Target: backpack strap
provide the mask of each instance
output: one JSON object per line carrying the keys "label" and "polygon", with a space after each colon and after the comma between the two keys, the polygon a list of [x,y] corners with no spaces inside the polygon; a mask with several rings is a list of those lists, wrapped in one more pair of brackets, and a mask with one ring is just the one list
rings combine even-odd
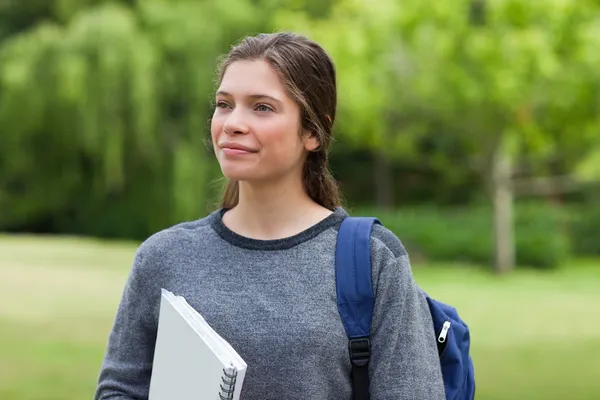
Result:
{"label": "backpack strap", "polygon": [[373,224],[381,224],[378,219],[370,217],[346,217],[342,222],[339,229],[336,248],[335,268],[338,309],[349,340],[348,346],[352,368],[352,376],[354,400],[369,400],[369,380],[368,369],[371,352],[370,334],[374,302],[374,297],[371,274],[371,261],[370,240]]}

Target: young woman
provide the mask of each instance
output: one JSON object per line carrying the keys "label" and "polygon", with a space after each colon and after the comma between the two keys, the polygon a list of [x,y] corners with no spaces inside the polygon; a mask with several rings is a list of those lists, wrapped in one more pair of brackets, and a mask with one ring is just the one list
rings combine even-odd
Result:
{"label": "young woman", "polygon": [[[249,364],[242,392],[242,400],[352,400],[352,386],[347,337],[337,309],[334,260],[337,229],[347,213],[341,206],[339,191],[328,169],[328,155],[336,113],[336,75],[332,61],[319,45],[297,34],[279,33],[246,38],[230,52],[221,67],[211,128],[213,147],[223,173],[229,182],[221,207],[203,219],[174,226],[150,236],[138,249],[116,316],[99,379],[95,400],[147,399],[156,336],[161,287],[186,298]],[[372,237],[373,283],[376,296],[372,335],[372,356],[369,370],[372,400],[444,400],[444,390],[430,312],[413,279],[407,253],[396,236],[382,226],[374,226]]]}

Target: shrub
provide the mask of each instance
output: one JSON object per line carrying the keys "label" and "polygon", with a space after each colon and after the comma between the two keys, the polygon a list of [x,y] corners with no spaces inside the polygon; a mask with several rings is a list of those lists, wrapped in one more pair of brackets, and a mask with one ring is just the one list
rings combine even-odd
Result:
{"label": "shrub", "polygon": [[585,256],[600,256],[600,205],[586,204],[578,206],[572,208],[570,213],[571,217],[570,236],[575,254]]}
{"label": "shrub", "polygon": [[[491,208],[486,206],[477,206],[449,209],[426,207],[405,208],[391,212],[368,209],[356,210],[355,215],[375,215],[392,231],[400,238],[414,259],[424,258],[434,261],[456,261],[491,265],[493,258],[493,222]],[[567,232],[564,228],[564,214],[560,208],[538,203],[528,204],[517,203],[515,207],[515,240],[517,265],[548,269],[559,267],[568,257],[570,252]]]}

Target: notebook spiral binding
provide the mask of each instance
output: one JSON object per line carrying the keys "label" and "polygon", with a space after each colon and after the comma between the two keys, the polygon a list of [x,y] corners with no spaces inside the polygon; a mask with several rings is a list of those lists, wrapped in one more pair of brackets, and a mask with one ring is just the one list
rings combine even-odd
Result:
{"label": "notebook spiral binding", "polygon": [[230,373],[227,369],[223,369],[222,384],[221,382],[219,396],[220,400],[234,400],[235,385],[236,387],[237,372],[232,369]]}

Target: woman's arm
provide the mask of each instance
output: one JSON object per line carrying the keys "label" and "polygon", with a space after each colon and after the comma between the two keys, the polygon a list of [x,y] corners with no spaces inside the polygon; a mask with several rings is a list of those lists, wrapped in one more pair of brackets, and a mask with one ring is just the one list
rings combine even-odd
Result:
{"label": "woman's arm", "polygon": [[143,244],[137,253],[120,302],[112,330],[109,336],[105,357],[102,364],[94,400],[139,400],[148,398],[149,387],[157,328],[155,317],[159,305],[160,291],[157,287],[149,255],[145,254]]}
{"label": "woman's arm", "polygon": [[425,298],[414,281],[408,256],[400,242],[392,233],[386,230],[377,229],[384,237],[385,242],[372,238],[375,294],[375,301],[372,330],[372,355],[370,368],[371,380],[371,400],[446,400],[435,336],[430,312]]}

